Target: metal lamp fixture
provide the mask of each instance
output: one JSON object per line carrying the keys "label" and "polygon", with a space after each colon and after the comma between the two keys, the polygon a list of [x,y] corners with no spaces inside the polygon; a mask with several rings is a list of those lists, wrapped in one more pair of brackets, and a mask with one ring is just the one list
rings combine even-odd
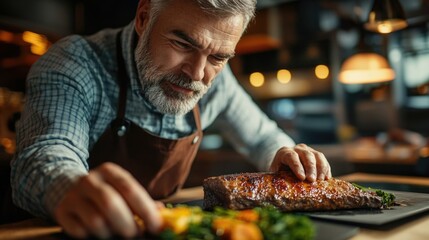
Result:
{"label": "metal lamp fixture", "polygon": [[373,5],[369,14],[367,22],[364,25],[366,29],[372,31],[385,34],[393,32],[407,27],[408,25],[403,8],[398,0],[374,0]]}
{"label": "metal lamp fixture", "polygon": [[348,84],[363,84],[384,82],[393,80],[395,77],[395,72],[390,66],[387,60],[382,56],[378,54],[374,53],[358,53],[346,59],[342,65],[339,75],[339,79],[341,83]]}

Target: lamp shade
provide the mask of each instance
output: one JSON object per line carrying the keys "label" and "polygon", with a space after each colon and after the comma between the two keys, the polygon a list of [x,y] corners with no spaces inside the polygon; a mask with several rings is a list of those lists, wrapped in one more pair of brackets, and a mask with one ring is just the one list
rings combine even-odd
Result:
{"label": "lamp shade", "polygon": [[374,53],[358,53],[346,59],[342,65],[340,70],[339,77],[340,82],[347,84],[360,84],[375,83],[389,81],[393,80],[395,77],[395,72],[390,66],[386,59],[382,56],[378,54]]}
{"label": "lamp shade", "polygon": [[408,25],[403,8],[398,0],[374,0],[372,8],[368,16],[368,20],[364,25],[366,29],[371,31],[385,34],[393,32],[407,27]]}

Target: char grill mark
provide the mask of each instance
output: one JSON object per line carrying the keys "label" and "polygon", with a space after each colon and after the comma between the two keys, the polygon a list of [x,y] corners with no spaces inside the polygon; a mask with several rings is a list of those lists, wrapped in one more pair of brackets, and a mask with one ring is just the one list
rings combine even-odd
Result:
{"label": "char grill mark", "polygon": [[234,174],[208,178],[204,180],[203,184],[204,192],[204,208],[211,209],[216,206],[219,206],[232,209],[246,209],[260,206],[273,205],[284,211],[320,211],[344,209],[365,208],[382,208],[382,203],[381,198],[374,193],[360,190],[350,183],[345,181],[333,178],[325,181],[318,180],[314,182],[301,181],[295,177],[293,173],[285,171],[274,173],[254,173]]}

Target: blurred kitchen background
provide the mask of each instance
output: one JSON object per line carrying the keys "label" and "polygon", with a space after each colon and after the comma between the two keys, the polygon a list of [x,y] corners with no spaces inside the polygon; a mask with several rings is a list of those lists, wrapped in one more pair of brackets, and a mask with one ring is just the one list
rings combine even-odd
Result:
{"label": "blurred kitchen background", "polygon": [[[256,18],[251,24],[237,47],[237,56],[229,62],[240,82],[264,111],[298,142],[303,142],[325,153],[332,166],[334,176],[358,171],[363,172],[424,176],[429,176],[429,0],[404,0],[398,1],[362,0],[258,0],[258,9]],[[121,27],[133,19],[138,0],[1,0],[0,5],[0,147],[1,178],[7,178],[8,163],[15,150],[14,125],[18,119],[22,104],[25,100],[25,78],[30,67],[47,49],[59,39],[70,34],[90,34],[106,27]],[[202,178],[213,175],[256,170],[245,162],[243,156],[235,152],[215,127],[206,130],[204,140],[186,186],[200,185]],[[391,30],[387,24],[378,33],[368,21],[372,9],[381,9],[383,17],[396,14],[397,21],[403,12],[405,22],[394,23],[399,28]],[[371,19],[378,19],[378,11]]]}

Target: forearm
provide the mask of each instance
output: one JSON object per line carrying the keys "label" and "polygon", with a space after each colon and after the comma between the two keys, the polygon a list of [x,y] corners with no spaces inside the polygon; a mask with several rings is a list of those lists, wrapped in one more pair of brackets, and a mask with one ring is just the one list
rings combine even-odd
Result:
{"label": "forearm", "polygon": [[77,178],[83,175],[87,174],[87,168],[79,159],[77,155],[66,146],[60,145],[47,145],[42,147],[32,146],[18,153],[12,162],[11,180],[13,200],[16,205],[28,211],[33,215],[46,218],[51,218],[53,210],[63,196],[64,193]]}

